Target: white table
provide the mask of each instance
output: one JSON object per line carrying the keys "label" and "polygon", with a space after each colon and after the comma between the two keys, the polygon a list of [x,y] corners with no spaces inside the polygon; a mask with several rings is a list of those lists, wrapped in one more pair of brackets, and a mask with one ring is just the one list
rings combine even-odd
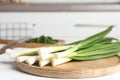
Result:
{"label": "white table", "polygon": [[[59,80],[56,78],[49,78],[38,76],[33,75],[25,73],[16,68],[15,64],[14,60],[15,61],[14,59],[10,59],[7,54],[4,54],[0,55],[0,80]],[[81,79],[79,80],[120,80],[120,71],[116,73],[114,73],[114,74],[102,77],[93,78]],[[21,48],[14,48],[18,50],[24,50]],[[0,45],[1,48],[3,46],[1,45]],[[61,80],[65,80],[67,79],[63,79]],[[76,79],[71,79],[74,80]]]}

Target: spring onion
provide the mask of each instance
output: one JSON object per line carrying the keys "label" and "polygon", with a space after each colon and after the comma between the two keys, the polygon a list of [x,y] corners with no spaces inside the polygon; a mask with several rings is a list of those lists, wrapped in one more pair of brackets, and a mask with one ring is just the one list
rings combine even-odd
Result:
{"label": "spring onion", "polygon": [[76,50],[88,47],[95,44],[100,41],[100,39],[104,37],[112,30],[113,26],[111,26],[105,30],[94,35],[87,38],[79,43],[73,47],[65,51],[61,52],[55,53],[56,58],[59,58],[64,57],[69,54],[76,51]]}
{"label": "spring onion", "polygon": [[[72,60],[82,60],[80,61],[88,60],[92,60],[105,58],[117,55],[119,55],[120,49],[120,41],[119,43],[118,39],[110,37],[106,37],[107,34],[110,33],[113,27],[114,26],[110,26],[110,27],[103,31],[89,37],[83,40],[81,40],[68,44],[58,45],[46,47],[37,48],[34,52],[34,50],[30,51],[29,50],[29,54],[28,54],[24,54],[28,52],[25,52],[23,55],[23,53],[17,56],[21,56],[19,57],[16,59],[18,59],[17,61],[25,62],[30,65],[34,64],[37,60],[39,62],[39,66],[41,67],[46,65],[50,63],[51,63],[53,67],[54,66],[68,62]],[[20,57],[24,56],[26,56],[30,55],[31,54],[33,55],[28,58],[25,58],[23,57],[23,60],[19,60],[19,58],[21,59]],[[113,42],[114,39],[117,42]],[[35,52],[36,54],[36,55],[32,53]],[[35,57],[36,56],[38,57]]]}
{"label": "spring onion", "polygon": [[120,41],[116,38],[110,37],[106,37],[102,39],[98,42],[103,43],[112,43],[114,41],[115,42]]}
{"label": "spring onion", "polygon": [[57,58],[52,58],[51,64],[53,65],[51,66],[54,66],[68,62],[72,60],[71,58],[63,58],[55,59]]}
{"label": "spring onion", "polygon": [[84,61],[89,60],[93,60],[105,58],[111,57],[116,55],[120,53],[118,52],[113,52],[115,53],[103,54],[98,55],[86,56],[75,56],[70,58],[73,60],[77,60]]}
{"label": "spring onion", "polygon": [[51,53],[59,51],[63,51],[73,47],[74,46],[78,43],[82,41],[80,40],[81,41],[77,41],[72,43],[60,45],[53,46],[43,47],[39,48],[38,53],[38,54],[41,58],[43,60],[50,58],[54,55],[50,54]]}
{"label": "spring onion", "polygon": [[72,53],[68,55],[67,56],[67,57],[78,56],[87,56],[91,55],[100,54],[110,53],[118,51],[120,51],[120,42],[113,42],[115,43],[105,44],[100,44],[94,45],[86,49],[83,49]]}
{"label": "spring onion", "polygon": [[38,55],[38,53],[37,53],[39,49],[40,48],[34,48],[32,49],[27,50],[29,51],[21,52],[21,53],[16,51],[12,49],[6,49],[6,54],[7,52],[10,57],[11,58],[17,58],[19,56],[29,56]]}
{"label": "spring onion", "polygon": [[31,57],[29,56],[21,56],[17,57],[17,62],[23,62],[27,60],[27,58]]}
{"label": "spring onion", "polygon": [[37,60],[37,56],[29,56],[31,57],[27,58],[25,62],[30,65],[34,64]]}
{"label": "spring onion", "polygon": [[42,57],[38,56],[39,66],[41,67],[46,65],[50,63],[51,59],[41,60],[41,58]]}

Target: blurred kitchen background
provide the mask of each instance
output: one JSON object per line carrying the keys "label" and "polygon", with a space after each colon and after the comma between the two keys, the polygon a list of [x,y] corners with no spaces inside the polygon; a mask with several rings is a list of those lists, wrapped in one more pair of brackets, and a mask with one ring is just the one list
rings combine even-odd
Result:
{"label": "blurred kitchen background", "polygon": [[109,26],[112,25],[116,26],[115,27],[114,30],[108,35],[113,36],[119,38],[120,38],[120,0],[0,0],[0,39],[17,39],[21,38],[25,36],[29,36],[36,37],[42,35],[46,35],[51,36],[58,39],[63,39],[67,41],[65,42],[69,42],[78,40],[83,39],[89,36],[105,29]]}
{"label": "blurred kitchen background", "polygon": [[32,3],[30,2],[35,3],[61,3],[59,2],[66,3],[79,3],[77,2],[82,3],[119,3],[119,0],[0,0],[2,2],[25,2]]}

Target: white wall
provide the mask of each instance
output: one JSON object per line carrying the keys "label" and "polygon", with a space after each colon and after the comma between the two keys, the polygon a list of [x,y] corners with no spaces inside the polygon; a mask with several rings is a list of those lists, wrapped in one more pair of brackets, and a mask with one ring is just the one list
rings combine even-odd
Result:
{"label": "white wall", "polygon": [[116,28],[111,32],[110,36],[120,37],[120,12],[67,12],[49,12],[51,13],[45,12],[47,13],[43,12],[31,12],[27,13],[23,12],[25,13],[0,13],[0,22],[21,22],[34,23],[36,24],[35,33],[34,31],[34,36],[38,36],[44,34],[44,35],[48,35],[52,36],[56,38],[67,39],[65,40],[70,41],[86,38],[86,37],[103,30],[108,27],[82,27],[84,26],[79,27],[75,27],[74,25],[79,24],[95,24],[99,25],[103,24],[108,25],[116,25]]}

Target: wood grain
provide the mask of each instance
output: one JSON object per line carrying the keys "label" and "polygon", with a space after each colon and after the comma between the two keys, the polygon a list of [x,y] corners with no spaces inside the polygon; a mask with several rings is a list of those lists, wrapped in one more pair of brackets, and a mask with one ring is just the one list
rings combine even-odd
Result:
{"label": "wood grain", "polygon": [[111,12],[112,11],[120,11],[120,6],[119,2],[117,5],[117,3],[109,4],[89,4],[73,3],[50,3],[52,4],[46,3],[27,3],[19,4],[21,3],[16,4],[12,3],[14,4],[0,4],[0,12],[82,12],[80,11],[85,12],[91,11],[89,12],[93,11],[91,12],[97,11],[95,12],[100,11],[104,12],[109,11]]}
{"label": "wood grain", "polygon": [[[32,43],[34,42],[26,43],[27,42],[22,43],[16,47],[22,47],[33,48],[38,47],[49,46],[53,45],[64,44],[65,42],[65,40],[57,40],[59,41],[53,44],[49,44],[39,43]],[[5,44],[7,44],[11,42],[13,40],[0,40],[0,43]]]}
{"label": "wood grain", "polygon": [[35,75],[48,77],[61,78],[87,78],[96,77],[103,76],[107,75],[112,74],[120,70],[120,58],[117,56],[112,57],[103,59],[88,61],[73,61],[63,64],[59,65],[54,67],[50,65],[50,64],[44,67],[39,67],[38,64],[35,64],[32,66],[27,65],[29,64],[23,63],[16,62],[16,66],[21,70],[27,73],[29,73]]}

